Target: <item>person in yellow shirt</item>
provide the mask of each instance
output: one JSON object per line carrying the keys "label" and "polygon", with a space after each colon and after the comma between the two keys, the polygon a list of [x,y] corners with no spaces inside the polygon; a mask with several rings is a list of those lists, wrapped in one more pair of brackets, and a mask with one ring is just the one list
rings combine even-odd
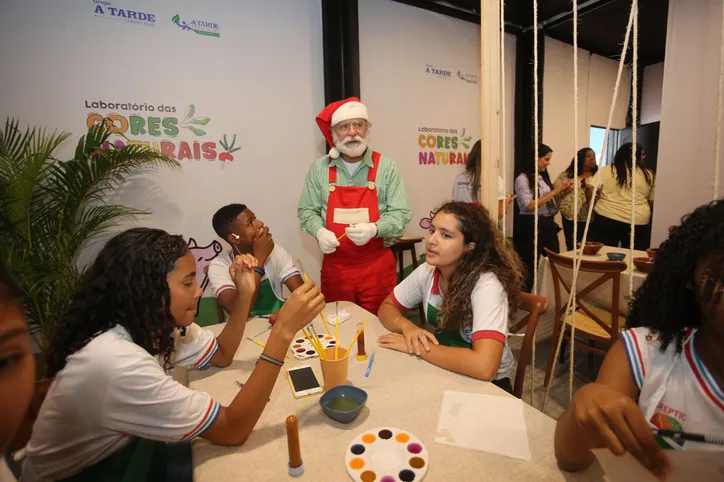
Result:
{"label": "person in yellow shirt", "polygon": [[650,221],[654,199],[655,174],[643,165],[645,155],[640,145],[636,145],[636,188],[634,193],[632,185],[632,159],[633,143],[626,143],[619,148],[615,155],[613,164],[600,169],[594,178],[588,178],[588,183],[592,186],[598,177],[598,189],[594,209],[596,216],[591,229],[590,240],[598,241],[608,246],[630,248],[631,200],[635,199],[634,230],[635,240],[633,249],[644,250],[649,247],[648,225]]}

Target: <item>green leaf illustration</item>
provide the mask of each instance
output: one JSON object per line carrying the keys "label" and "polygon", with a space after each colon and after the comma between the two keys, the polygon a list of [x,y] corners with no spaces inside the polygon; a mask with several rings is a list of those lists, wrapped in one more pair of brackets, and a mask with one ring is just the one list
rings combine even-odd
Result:
{"label": "green leaf illustration", "polygon": [[202,129],[191,126],[185,126],[185,127],[197,136],[202,136],[206,135],[206,132],[203,130]]}
{"label": "green leaf illustration", "polygon": [[185,114],[185,118],[187,119],[192,118],[195,112],[195,106],[194,104],[190,104],[186,109]]}
{"label": "green leaf illustration", "polygon": [[193,118],[191,121],[191,123],[198,125],[206,125],[210,122],[210,118],[206,117],[199,117],[197,118]]}
{"label": "green leaf illustration", "polygon": [[465,137],[466,130],[464,127],[461,135],[461,137],[465,138],[463,137]]}
{"label": "green leaf illustration", "polygon": [[464,142],[461,144],[467,149],[471,148],[470,147],[470,145]]}
{"label": "green leaf illustration", "polygon": [[178,14],[177,14],[172,17],[172,22],[176,24],[178,24],[180,20],[180,18]]}

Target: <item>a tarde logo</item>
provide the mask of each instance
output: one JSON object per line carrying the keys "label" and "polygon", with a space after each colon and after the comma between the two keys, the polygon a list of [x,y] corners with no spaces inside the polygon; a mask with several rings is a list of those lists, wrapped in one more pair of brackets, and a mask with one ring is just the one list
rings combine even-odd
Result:
{"label": "a tarde logo", "polygon": [[428,75],[448,79],[452,78],[452,72],[449,70],[441,69],[429,64],[425,64],[425,74]]}
{"label": "a tarde logo", "polygon": [[179,15],[175,14],[172,18],[173,23],[184,31],[191,32],[201,35],[215,37],[220,37],[220,27],[218,23],[201,20],[192,20],[189,22],[181,20]]}
{"label": "a tarde logo", "polygon": [[117,6],[113,6],[112,2],[105,0],[93,0],[94,8],[94,16],[98,18],[103,18],[117,20],[129,23],[151,27],[155,27],[155,14],[133,9],[123,8]]}
{"label": "a tarde logo", "polygon": [[477,75],[470,73],[468,73],[462,74],[461,71],[457,71],[457,76],[459,79],[468,83],[477,84],[478,80]]}
{"label": "a tarde logo", "polygon": [[456,165],[465,164],[469,153],[461,151],[470,149],[471,136],[467,136],[464,128],[461,133],[455,128],[419,127],[418,130],[417,142],[419,150],[419,165]]}
{"label": "a tarde logo", "polygon": [[180,160],[233,161],[235,152],[242,148],[236,144],[236,133],[229,139],[225,132],[220,140],[212,140],[207,133],[208,125],[212,122],[208,116],[198,115],[194,103],[185,108],[183,116],[177,113],[177,107],[173,105],[150,103],[110,102],[95,100],[85,100],[85,107],[88,111],[86,118],[86,126],[90,127],[100,122],[107,122],[112,133],[119,137],[112,144],[118,148],[126,144],[140,144],[154,149],[171,158]]}

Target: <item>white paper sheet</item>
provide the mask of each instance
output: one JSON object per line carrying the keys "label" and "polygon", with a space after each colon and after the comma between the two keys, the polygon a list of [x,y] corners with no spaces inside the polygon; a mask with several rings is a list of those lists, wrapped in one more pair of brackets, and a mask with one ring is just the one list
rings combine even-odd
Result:
{"label": "white paper sheet", "polygon": [[531,460],[526,424],[523,413],[523,402],[517,398],[467,393],[451,391],[446,391],[443,398],[435,441],[441,444],[452,445],[506,456],[527,461]]}
{"label": "white paper sheet", "polygon": [[[724,451],[699,451],[671,450],[665,452],[669,457],[672,469],[666,480],[670,482],[720,482],[724,480]],[[616,456],[607,449],[594,449],[593,451],[607,478],[611,482],[658,482],[657,478],[652,474],[631,455],[627,453],[622,456]]]}
{"label": "white paper sheet", "polygon": [[[335,309],[325,312],[325,316],[329,325],[332,330],[335,324],[336,314]],[[344,322],[349,320],[351,317],[350,313],[345,310],[339,310],[339,323],[340,325]]]}

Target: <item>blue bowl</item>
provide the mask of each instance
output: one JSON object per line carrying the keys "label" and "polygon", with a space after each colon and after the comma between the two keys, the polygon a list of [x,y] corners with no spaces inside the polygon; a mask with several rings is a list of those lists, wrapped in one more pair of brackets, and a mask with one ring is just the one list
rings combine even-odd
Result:
{"label": "blue bowl", "polygon": [[357,387],[349,385],[341,385],[333,388],[323,394],[320,398],[320,404],[324,413],[332,419],[340,423],[348,424],[356,419],[366,402],[368,396],[365,391]]}
{"label": "blue bowl", "polygon": [[625,253],[612,252],[608,252],[607,255],[608,259],[612,261],[622,261],[625,259],[626,255]]}

